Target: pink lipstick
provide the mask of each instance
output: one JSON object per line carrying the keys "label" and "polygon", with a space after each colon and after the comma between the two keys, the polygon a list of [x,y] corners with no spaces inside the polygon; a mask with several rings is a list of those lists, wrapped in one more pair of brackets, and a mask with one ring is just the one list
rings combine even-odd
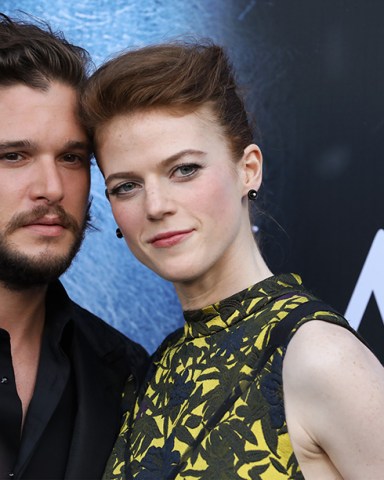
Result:
{"label": "pink lipstick", "polygon": [[183,230],[181,231],[171,231],[162,233],[155,236],[150,239],[148,243],[152,244],[155,248],[164,248],[171,247],[180,243],[190,236],[194,230]]}

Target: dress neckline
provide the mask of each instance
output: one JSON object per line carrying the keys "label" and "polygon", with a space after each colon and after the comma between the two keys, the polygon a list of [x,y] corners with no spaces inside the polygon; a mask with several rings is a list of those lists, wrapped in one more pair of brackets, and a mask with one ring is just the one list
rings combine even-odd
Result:
{"label": "dress neckline", "polygon": [[303,290],[302,281],[299,275],[291,273],[286,273],[278,275],[272,276],[257,283],[218,302],[196,310],[188,310],[183,312],[185,321],[184,330],[184,338],[188,339],[208,336],[230,327],[247,317],[251,315],[257,315],[270,302],[280,297],[283,301],[295,294]]}

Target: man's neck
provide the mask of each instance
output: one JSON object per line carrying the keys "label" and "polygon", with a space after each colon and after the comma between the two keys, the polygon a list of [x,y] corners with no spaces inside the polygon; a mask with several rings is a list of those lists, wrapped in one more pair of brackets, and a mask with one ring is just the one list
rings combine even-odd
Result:
{"label": "man's neck", "polygon": [[36,340],[41,335],[44,323],[45,315],[45,301],[47,286],[39,286],[19,291],[7,289],[0,284],[0,327],[8,332],[11,336],[12,342],[15,346],[20,342]]}
{"label": "man's neck", "polygon": [[10,336],[12,359],[17,391],[22,405],[22,425],[24,422],[25,416],[34,391],[40,353],[45,317],[45,299],[47,290],[47,286],[41,286],[28,289],[21,291],[9,290],[0,284],[0,327],[8,332]]}

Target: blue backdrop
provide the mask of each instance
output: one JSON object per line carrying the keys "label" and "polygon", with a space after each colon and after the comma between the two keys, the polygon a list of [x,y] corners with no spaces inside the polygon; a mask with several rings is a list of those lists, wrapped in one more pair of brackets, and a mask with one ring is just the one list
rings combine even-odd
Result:
{"label": "blue backdrop", "polygon": [[[83,0],[1,0],[0,9],[11,16],[18,16],[21,10],[48,21],[55,30],[62,30],[69,40],[86,48],[98,65],[109,56],[124,49],[187,35],[208,36],[228,48],[237,68],[240,81],[246,88],[249,112],[256,112],[262,135],[261,143],[265,159],[265,182],[261,192],[268,214],[259,216],[258,224],[263,236],[262,248],[274,272],[291,270],[303,274],[306,285],[322,298],[344,312],[355,328],[359,328],[383,361],[384,317],[384,238],[382,208],[384,201],[384,163],[382,159],[384,131],[384,57],[382,53],[384,42],[384,3],[380,1],[342,0],[303,1],[295,0]],[[83,248],[63,281],[73,299],[142,344],[152,352],[166,334],[182,324],[181,310],[172,286],[149,271],[135,260],[123,242],[115,237],[115,224],[104,196],[104,184],[97,168],[92,169],[93,220],[98,231],[88,233]]]}

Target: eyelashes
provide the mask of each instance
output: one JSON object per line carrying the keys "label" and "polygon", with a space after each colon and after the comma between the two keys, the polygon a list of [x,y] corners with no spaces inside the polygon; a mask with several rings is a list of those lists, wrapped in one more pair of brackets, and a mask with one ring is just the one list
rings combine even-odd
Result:
{"label": "eyelashes", "polygon": [[110,189],[111,190],[106,189],[106,194],[108,194],[108,196],[112,196],[125,195],[132,193],[136,188],[139,185],[134,182],[129,181],[131,182],[125,182],[114,187]]}
{"label": "eyelashes", "polygon": [[202,168],[201,165],[194,163],[186,163],[176,166],[173,170],[173,175],[179,178],[191,177],[195,174]]}
{"label": "eyelashes", "polygon": [[[105,194],[107,198],[112,197],[128,198],[134,195],[138,191],[144,189],[144,183],[131,180],[126,180],[110,188],[105,190]],[[203,167],[201,165],[194,163],[184,163],[176,166],[170,171],[169,176],[170,181],[178,182],[189,181],[193,179]]]}

